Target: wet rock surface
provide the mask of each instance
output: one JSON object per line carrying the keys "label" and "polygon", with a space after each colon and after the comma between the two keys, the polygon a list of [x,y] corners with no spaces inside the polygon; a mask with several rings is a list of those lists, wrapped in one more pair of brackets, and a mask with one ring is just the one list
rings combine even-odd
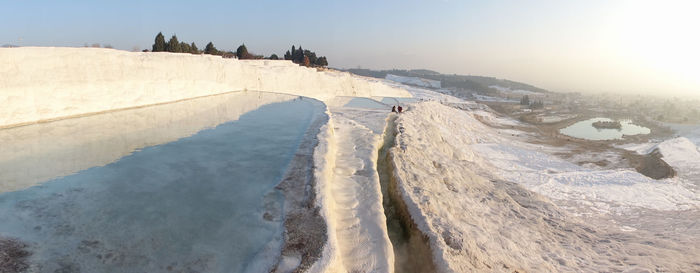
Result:
{"label": "wet rock surface", "polygon": [[15,239],[10,238],[6,238],[0,237],[0,273],[10,273],[21,272],[25,271],[29,267],[26,260],[31,254],[31,252],[27,250],[28,245]]}

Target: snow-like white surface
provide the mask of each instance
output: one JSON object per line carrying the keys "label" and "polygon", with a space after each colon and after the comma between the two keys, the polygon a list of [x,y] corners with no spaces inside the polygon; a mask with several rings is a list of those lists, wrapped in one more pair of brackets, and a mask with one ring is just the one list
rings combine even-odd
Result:
{"label": "snow-like white surface", "polygon": [[520,101],[518,100],[510,99],[506,98],[481,95],[475,93],[473,94],[474,98],[478,101],[491,102],[502,102],[513,103],[517,103]]}
{"label": "snow-like white surface", "polygon": [[[533,145],[521,144],[511,138],[502,137],[490,127],[484,125],[474,118],[475,113],[453,109],[434,102],[425,102],[413,106],[412,110],[400,116],[396,123],[401,133],[397,136],[397,146],[392,150],[400,190],[419,229],[429,237],[437,265],[442,272],[503,271],[521,270],[534,272],[587,270],[594,271],[639,267],[648,269],[665,262],[665,268],[673,268],[677,263],[666,259],[669,250],[662,246],[641,257],[630,257],[633,247],[603,239],[604,234],[595,232],[550,203],[547,198],[523,189],[523,187],[551,198],[577,202],[608,213],[637,208],[660,210],[699,209],[700,196],[675,180],[654,181],[631,170],[600,171],[583,168],[538,151]],[[604,253],[633,260],[636,266],[610,263]],[[691,264],[686,255],[682,264]]]}
{"label": "snow-like white surface", "polygon": [[[452,115],[456,118],[447,120],[456,134],[471,135],[474,140],[456,146],[467,149],[472,158],[466,160],[474,162],[487,178],[500,179],[519,183],[529,189],[543,194],[555,199],[577,200],[602,210],[608,210],[612,207],[624,208],[637,207],[662,210],[679,210],[700,205],[700,194],[692,192],[677,181],[672,179],[657,181],[644,176],[633,170],[591,170],[571,163],[541,151],[536,147],[499,135],[499,130],[481,124],[474,116],[478,116],[487,122],[497,125],[517,125],[518,123],[507,118],[501,118],[484,111],[475,111],[468,113],[432,103],[419,107],[419,111],[428,112],[427,116]],[[691,154],[678,152],[680,158],[693,158],[697,153],[697,149]],[[692,143],[686,143],[682,149],[692,148]],[[512,134],[516,132],[506,132]]]}
{"label": "snow-like white surface", "polygon": [[378,175],[376,169],[377,152],[381,141],[381,135],[389,109],[376,110],[371,107],[366,109],[343,107],[347,101],[343,97],[331,100],[330,120],[319,136],[320,141],[315,153],[315,158],[318,199],[318,203],[328,224],[328,238],[322,258],[309,272],[394,272],[394,253],[388,236]]}
{"label": "snow-like white surface", "polygon": [[[696,185],[700,186],[700,156],[698,156],[698,152],[700,152],[700,126],[689,126],[688,130],[682,131],[681,134],[682,137],[675,141],[668,143],[668,146],[674,146],[673,144],[680,146],[675,148],[674,152],[672,148],[665,145],[658,145],[664,157],[664,160],[670,161],[669,164],[678,170],[682,177],[684,177],[692,182]],[[683,151],[678,151],[678,155],[673,155],[679,148]],[[692,150],[694,146],[695,151]]]}
{"label": "snow-like white surface", "polygon": [[616,146],[640,154],[648,154],[658,149],[662,156],[662,159],[676,170],[679,177],[700,187],[700,129],[690,126],[686,126],[685,130],[678,132],[681,136],[659,142],[633,143]]}
{"label": "snow-like white surface", "polygon": [[539,96],[543,95],[542,93],[519,89],[512,89],[508,87],[504,87],[496,85],[491,85],[489,87],[500,91],[506,93],[518,95]]}
{"label": "snow-like white surface", "polygon": [[[318,137],[318,143],[314,150],[314,177],[316,181],[315,187],[316,195],[316,206],[320,208],[320,213],[327,225],[327,236],[320,259],[314,263],[308,272],[313,273],[320,273],[324,272],[335,273],[340,273],[347,272],[342,262],[336,230],[337,226],[333,212],[334,208],[332,207],[335,201],[331,192],[332,181],[334,177],[335,162],[337,147],[335,142],[333,125],[330,121],[321,127]],[[326,109],[326,113],[330,118],[330,112]]]}
{"label": "snow-like white surface", "polygon": [[493,126],[525,126],[525,124],[507,117],[503,117],[491,112],[486,111],[482,110],[476,110],[471,112],[474,116],[479,118],[480,120],[489,124]]}
{"label": "snow-like white surface", "polygon": [[629,143],[625,144],[615,145],[615,147],[635,152],[639,154],[647,154],[651,152],[656,148],[659,143],[653,142],[647,142],[643,143]]}
{"label": "snow-like white surface", "polygon": [[414,86],[405,85],[389,81],[384,82],[391,86],[403,89],[409,92],[412,96],[414,98],[421,101],[438,101],[446,103],[470,103],[474,104],[474,102],[469,102],[447,94],[451,91],[443,89],[440,89],[436,91]]}
{"label": "snow-like white surface", "polygon": [[700,148],[698,148],[697,144],[692,142],[687,138],[683,137],[679,137],[673,139],[667,140],[661,143],[657,146],[663,157],[662,159],[674,168],[680,176],[692,181],[697,185],[700,186]]}
{"label": "snow-like white surface", "polygon": [[573,200],[595,208],[600,211],[612,212],[632,208],[640,208],[662,210],[681,210],[700,207],[700,194],[695,193],[676,180],[667,180],[657,181],[642,175],[634,170],[593,170],[578,166],[553,156],[544,153],[521,148],[503,143],[493,143],[477,144],[472,146],[473,150],[483,159],[482,167],[490,173],[490,177],[519,183],[529,189],[554,199],[567,200]]}
{"label": "snow-like white surface", "polygon": [[362,125],[350,119],[333,114],[332,118],[335,128],[334,141],[337,145],[336,161],[330,192],[335,202],[332,206],[337,238],[344,268],[349,272],[393,272],[394,260],[393,252],[386,228],[386,221],[382,205],[382,196],[376,169],[377,152],[380,139],[378,135]]}
{"label": "snow-like white surface", "polygon": [[373,96],[410,97],[409,93],[402,89],[386,85],[384,81],[355,76],[345,72],[325,71],[302,67],[287,61],[224,59],[218,56],[165,53],[145,53],[93,48],[53,48],[24,47],[20,48],[0,48],[0,97],[0,128],[21,124],[98,112],[155,104],[233,91],[248,90],[277,92],[299,95],[324,100],[340,95],[369,97]]}
{"label": "snow-like white surface", "polygon": [[418,86],[432,88],[441,88],[441,81],[432,80],[416,77],[412,77],[400,76],[391,74],[387,74],[385,79],[388,80],[405,84]]}
{"label": "snow-like white surface", "polygon": [[[319,208],[319,213],[324,219],[327,228],[326,233],[327,237],[322,252],[321,256],[307,271],[311,273],[317,273],[326,272],[341,273],[345,271],[343,267],[339,252],[337,238],[335,230],[335,222],[331,220],[333,216],[330,204],[334,202],[330,193],[330,185],[333,178],[333,172],[335,161],[335,146],[333,135],[334,134],[332,124],[327,123],[321,127],[318,136],[318,143],[314,149],[313,157],[314,165],[314,175],[315,183],[314,188],[316,196],[316,201],[315,205]],[[330,112],[326,108],[326,114],[330,117]]]}

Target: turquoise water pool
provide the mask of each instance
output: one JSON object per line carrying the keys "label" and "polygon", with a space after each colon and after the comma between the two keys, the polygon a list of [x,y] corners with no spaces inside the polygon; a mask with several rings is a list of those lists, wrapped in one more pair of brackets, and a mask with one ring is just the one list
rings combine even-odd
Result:
{"label": "turquoise water pool", "polygon": [[[46,180],[27,188],[0,193],[0,236],[16,238],[29,244],[31,268],[43,272],[241,272],[266,271],[279,253],[283,231],[283,196],[275,187],[283,176],[309,125],[324,109],[322,103],[310,99],[293,97],[266,102],[268,95],[248,94],[232,100],[258,101],[261,106],[228,120],[219,118],[214,127],[186,125],[201,130],[151,146],[140,143],[141,147],[109,163],[90,167],[71,174]],[[125,131],[110,137],[103,145],[129,142],[136,132]],[[216,111],[205,112],[212,115],[232,112],[226,107],[241,107],[236,103],[218,105]],[[154,107],[154,111],[171,111],[178,108],[176,104],[168,108]],[[201,114],[192,122],[207,120]],[[56,130],[36,130],[45,134]]]}

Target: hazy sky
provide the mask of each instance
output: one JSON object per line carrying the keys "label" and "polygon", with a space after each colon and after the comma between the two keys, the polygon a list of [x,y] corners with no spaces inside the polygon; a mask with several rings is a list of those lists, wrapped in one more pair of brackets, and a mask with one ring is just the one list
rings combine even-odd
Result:
{"label": "hazy sky", "polygon": [[64,1],[0,0],[0,43],[27,46],[81,46],[94,43],[109,44],[119,49],[150,48],[156,33],[162,31],[167,38],[176,33],[180,41],[195,42],[201,48],[211,40],[217,48],[230,50],[245,42],[250,51],[260,54],[283,54],[293,43],[328,57],[331,66],[342,68],[425,68],[447,73],[482,75],[521,81],[556,91],[600,91],[684,93],[700,94],[700,1],[682,0],[648,1],[622,1],[602,0],[580,1],[382,1],[168,1]]}

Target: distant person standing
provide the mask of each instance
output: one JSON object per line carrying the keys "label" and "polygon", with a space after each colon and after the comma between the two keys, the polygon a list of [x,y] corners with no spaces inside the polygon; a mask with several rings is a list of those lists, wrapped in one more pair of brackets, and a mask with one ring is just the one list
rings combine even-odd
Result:
{"label": "distant person standing", "polygon": [[392,106],[392,112],[396,112],[396,106]]}
{"label": "distant person standing", "polygon": [[404,109],[400,106],[398,106],[398,113],[402,113],[402,109]]}

